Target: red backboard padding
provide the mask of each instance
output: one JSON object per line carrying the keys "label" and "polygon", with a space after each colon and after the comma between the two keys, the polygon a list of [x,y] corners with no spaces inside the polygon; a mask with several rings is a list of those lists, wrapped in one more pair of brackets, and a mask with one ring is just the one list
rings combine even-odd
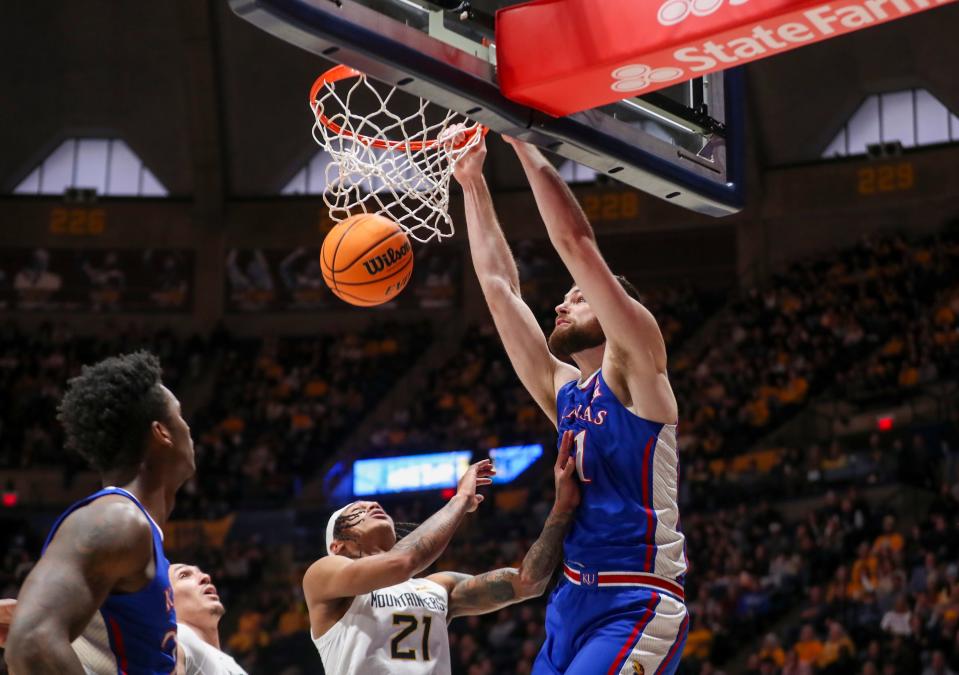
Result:
{"label": "red backboard padding", "polygon": [[512,100],[555,116],[563,116],[645,93],[700,76],[958,1],[954,0],[839,0],[832,2],[801,0],[537,0],[501,9],[496,15],[496,40],[499,82],[503,94]]}

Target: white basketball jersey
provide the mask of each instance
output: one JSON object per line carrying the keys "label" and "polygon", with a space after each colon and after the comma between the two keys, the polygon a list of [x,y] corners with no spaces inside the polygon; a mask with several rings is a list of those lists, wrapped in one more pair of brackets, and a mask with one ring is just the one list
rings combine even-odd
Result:
{"label": "white basketball jersey", "polygon": [[451,671],[447,623],[448,594],[443,587],[426,579],[412,579],[402,583],[355,597],[346,614],[329,630],[314,641],[322,659],[325,671],[330,675],[450,675]]}
{"label": "white basketball jersey", "polygon": [[180,623],[177,628],[178,636],[178,647],[184,654],[185,675],[247,675],[245,671],[239,666],[233,658],[211,645],[203,641],[195,631],[185,624]]}

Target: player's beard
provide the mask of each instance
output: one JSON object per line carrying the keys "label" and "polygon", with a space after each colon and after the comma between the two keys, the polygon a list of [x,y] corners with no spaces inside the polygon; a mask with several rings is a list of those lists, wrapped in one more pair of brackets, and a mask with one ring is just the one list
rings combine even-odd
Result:
{"label": "player's beard", "polygon": [[560,359],[569,360],[572,355],[585,350],[602,345],[607,340],[598,320],[594,318],[588,324],[581,326],[570,324],[555,327],[549,338],[548,344],[552,353]]}

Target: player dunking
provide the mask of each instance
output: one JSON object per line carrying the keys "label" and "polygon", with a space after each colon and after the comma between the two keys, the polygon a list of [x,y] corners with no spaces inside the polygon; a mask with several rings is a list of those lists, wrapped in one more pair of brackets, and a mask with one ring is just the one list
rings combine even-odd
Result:
{"label": "player dunking", "polygon": [[447,623],[456,616],[483,614],[542,594],[561,558],[562,544],[580,497],[570,453],[573,440],[571,433],[563,441],[554,468],[555,502],[539,537],[526,554],[519,569],[505,568],[474,576],[444,571],[422,578],[411,578],[437,560],[465,515],[476,509],[484,497],[476,493],[477,486],[489,484],[493,471],[488,459],[473,465],[461,479],[456,496],[438,512],[397,543],[396,529],[390,517],[374,502],[355,502],[332,514],[327,527],[327,556],[313,564],[304,578],[303,585],[311,622],[312,636],[321,655],[326,672],[341,675],[450,675],[451,667]]}
{"label": "player dunking", "polygon": [[[556,309],[556,327],[547,341],[521,295],[517,268],[497,219],[482,171],[486,150],[484,141],[456,165],[454,176],[463,187],[469,240],[474,266],[505,349],[522,383],[563,435],[571,430],[575,439],[575,465],[583,488],[582,503],[564,543],[564,580],[554,591],[547,610],[547,638],[534,666],[533,673],[660,675],[676,671],[688,629],[682,582],[687,568],[677,506],[678,460],[676,444],[677,404],[667,377],[665,344],[654,316],[639,302],[634,287],[610,271],[597,246],[594,234],[578,203],[555,169],[535,147],[509,138],[526,173],[550,239],[575,283]],[[573,360],[577,368],[562,362],[557,356]]]}
{"label": "player dunking", "polygon": [[162,383],[157,357],[141,352],[107,359],[88,368],[70,382],[59,411],[68,442],[101,473],[105,488],[69,507],[54,524],[44,546],[43,555],[28,576],[20,592],[7,643],[6,658],[12,672],[22,674],[92,675],[126,673],[130,675],[168,675],[176,668],[177,628],[173,597],[160,529],[173,510],[175,492],[195,471],[193,443],[176,398]]}

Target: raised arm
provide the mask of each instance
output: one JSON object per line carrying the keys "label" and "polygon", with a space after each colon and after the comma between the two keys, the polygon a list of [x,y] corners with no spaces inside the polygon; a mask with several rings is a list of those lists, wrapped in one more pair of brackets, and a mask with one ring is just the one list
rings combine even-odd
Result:
{"label": "raised arm", "polygon": [[455,572],[443,572],[432,575],[430,579],[446,587],[450,596],[448,617],[489,613],[511,604],[542,595],[562,557],[562,544],[580,500],[579,488],[575,476],[575,462],[569,460],[574,433],[566,431],[553,469],[556,492],[554,504],[541,533],[524,557],[519,568],[504,568],[474,576]]}
{"label": "raised arm", "polygon": [[522,298],[517,267],[497,218],[490,193],[482,172],[486,151],[484,139],[456,164],[454,175],[464,190],[466,221],[472,261],[484,295],[509,358],[520,380],[540,407],[555,424],[556,391],[562,384],[578,377],[580,373],[576,369],[558,360],[550,353],[545,337],[532,312]]}
{"label": "raised arm", "polygon": [[460,480],[457,493],[446,505],[388,551],[352,560],[342,555],[332,555],[319,559],[308,570],[302,582],[308,605],[357,596],[406,581],[432,564],[445,549],[465,515],[475,510],[483,500],[483,495],[476,493],[476,487],[490,484],[495,473],[489,460],[483,460],[472,465]]}
{"label": "raised arm", "polygon": [[5,656],[12,672],[20,675],[69,674],[84,675],[84,669],[71,646],[112,591],[135,592],[147,582],[146,571],[152,558],[152,538],[150,529],[141,512],[132,505],[105,498],[76,511],[64,521],[44,554],[28,576],[20,592],[7,643]]}
{"label": "raised arm", "polygon": [[524,142],[507,138],[514,148],[528,178],[551,242],[596,316],[607,338],[607,352],[604,358],[604,373],[611,364],[628,390],[632,405],[638,414],[658,422],[675,423],[677,415],[676,400],[666,377],[667,363],[665,343],[655,318],[642,304],[629,296],[609,268],[599,251],[593,230],[574,195],[554,167],[537,148]]}

